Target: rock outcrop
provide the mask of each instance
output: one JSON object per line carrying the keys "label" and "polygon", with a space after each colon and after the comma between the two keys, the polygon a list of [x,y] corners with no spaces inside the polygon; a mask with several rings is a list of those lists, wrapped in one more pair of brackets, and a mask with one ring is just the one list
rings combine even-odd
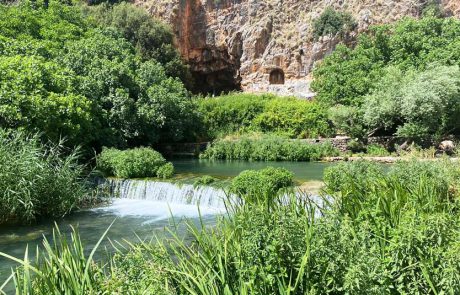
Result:
{"label": "rock outcrop", "polygon": [[[312,23],[327,7],[331,6],[338,10],[352,14],[358,25],[354,32],[345,37],[345,42],[354,42],[357,33],[366,30],[370,25],[393,22],[405,16],[420,16],[424,7],[430,0],[137,0],[136,4],[145,8],[153,15],[161,18],[172,25],[176,36],[177,45],[184,59],[188,62],[201,90],[210,92],[238,88],[248,91],[266,91],[284,94],[294,94],[301,97],[309,97],[313,95],[309,90],[310,74],[315,63],[333,50],[341,40],[327,37],[316,40],[312,37]],[[460,17],[460,0],[438,0],[437,4],[448,14]]]}

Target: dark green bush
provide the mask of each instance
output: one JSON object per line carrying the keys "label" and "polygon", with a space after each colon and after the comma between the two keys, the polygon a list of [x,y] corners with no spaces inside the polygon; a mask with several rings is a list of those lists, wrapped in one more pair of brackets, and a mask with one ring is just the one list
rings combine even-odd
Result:
{"label": "dark green bush", "polygon": [[136,148],[122,151],[113,148],[109,149],[104,149],[97,158],[97,168],[107,176],[114,176],[122,178],[136,178],[153,177],[168,178],[172,176],[174,172],[174,169],[171,163],[167,163],[166,161],[160,153],[150,148]]}
{"label": "dark green bush", "polygon": [[84,167],[78,163],[78,151],[69,152],[60,145],[43,145],[37,135],[30,136],[20,132],[7,132],[0,129],[0,223],[11,222],[30,222],[38,218],[45,217],[59,218],[74,210],[89,192],[83,177]]}
{"label": "dark green bush", "polygon": [[356,23],[353,18],[351,14],[344,12],[340,12],[335,10],[331,7],[327,7],[319,17],[313,23],[313,36],[317,39],[323,36],[329,36],[333,37],[338,34],[342,34],[347,33],[351,31],[356,27]]}
{"label": "dark green bush", "polygon": [[230,192],[240,197],[249,204],[262,203],[266,203],[271,204],[280,191],[281,189],[289,187],[293,185],[293,173],[283,168],[278,168],[268,167],[261,170],[247,170],[242,172],[231,181]]}
{"label": "dark green bush", "polygon": [[231,138],[226,138],[217,140],[212,143],[201,156],[202,158],[215,159],[223,159],[232,160],[237,159],[241,160],[282,161],[305,161],[318,160],[327,156],[334,156],[338,155],[338,150],[333,147],[330,143],[314,144],[298,140],[294,140],[272,135],[246,135],[235,139]]}

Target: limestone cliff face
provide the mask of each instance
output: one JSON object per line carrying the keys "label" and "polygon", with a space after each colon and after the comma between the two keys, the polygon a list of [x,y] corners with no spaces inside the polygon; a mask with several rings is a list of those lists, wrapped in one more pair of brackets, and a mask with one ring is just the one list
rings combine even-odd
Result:
{"label": "limestone cliff face", "polygon": [[[177,45],[182,55],[190,65],[200,87],[204,91],[223,90],[239,87],[247,91],[270,91],[307,97],[313,95],[309,90],[310,73],[315,63],[333,50],[340,40],[336,38],[323,38],[317,41],[312,38],[312,22],[329,6],[352,14],[358,25],[356,31],[345,37],[347,42],[353,42],[356,33],[367,29],[369,25],[393,22],[405,16],[420,16],[422,9],[428,0],[136,0],[138,5],[145,7],[152,15],[159,17],[171,24],[175,32]],[[440,6],[447,14],[460,17],[460,0],[438,0]]]}

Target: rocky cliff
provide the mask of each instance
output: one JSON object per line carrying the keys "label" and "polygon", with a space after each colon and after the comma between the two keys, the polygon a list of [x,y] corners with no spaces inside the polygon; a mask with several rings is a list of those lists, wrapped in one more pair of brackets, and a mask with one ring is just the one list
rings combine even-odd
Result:
{"label": "rocky cliff", "polygon": [[[358,33],[367,29],[370,25],[393,22],[405,16],[419,17],[423,9],[430,0],[137,0],[136,4],[145,8],[153,15],[161,18],[172,25],[176,36],[177,45],[182,55],[189,64],[201,90],[210,92],[238,88],[248,91],[268,91],[307,97],[312,95],[309,89],[310,73],[315,63],[334,49],[341,39],[325,37],[315,41],[312,34],[313,21],[328,7],[332,6],[336,11],[345,11],[351,14],[357,22],[356,30],[345,37],[347,42],[352,42]],[[448,15],[460,16],[460,0],[438,0],[437,5]]]}

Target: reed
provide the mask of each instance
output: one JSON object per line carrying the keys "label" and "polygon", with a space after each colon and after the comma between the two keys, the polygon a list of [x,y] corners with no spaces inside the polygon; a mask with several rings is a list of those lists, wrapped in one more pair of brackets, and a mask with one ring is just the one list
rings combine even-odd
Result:
{"label": "reed", "polygon": [[61,217],[76,208],[88,193],[84,176],[85,167],[78,162],[79,156],[78,150],[70,151],[64,148],[62,144],[43,144],[40,140],[38,135],[30,135],[20,132],[11,132],[0,130],[0,223],[11,222],[29,222],[42,217]]}

